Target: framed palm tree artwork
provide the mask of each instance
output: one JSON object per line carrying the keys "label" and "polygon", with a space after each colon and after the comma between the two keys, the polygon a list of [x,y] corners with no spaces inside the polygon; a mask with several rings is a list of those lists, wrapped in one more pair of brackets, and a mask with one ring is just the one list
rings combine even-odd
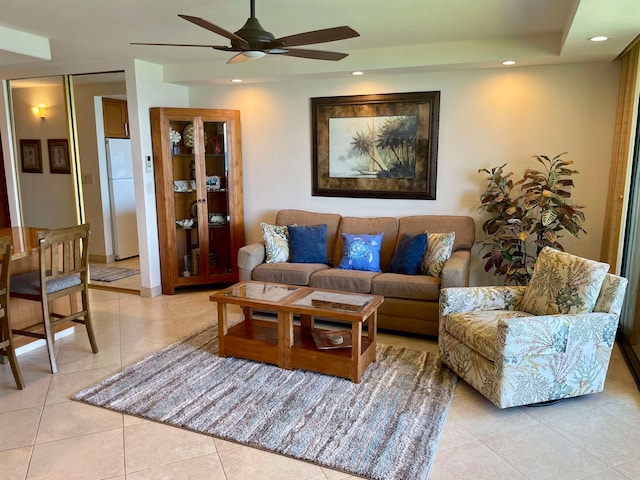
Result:
{"label": "framed palm tree artwork", "polygon": [[312,98],[313,176],[313,196],[426,199],[433,201],[436,197],[436,186],[438,130],[440,91],[425,92]]}

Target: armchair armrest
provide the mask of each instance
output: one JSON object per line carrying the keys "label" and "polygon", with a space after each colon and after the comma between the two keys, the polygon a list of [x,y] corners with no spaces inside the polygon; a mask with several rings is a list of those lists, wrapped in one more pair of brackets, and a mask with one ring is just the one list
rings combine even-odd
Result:
{"label": "armchair armrest", "polygon": [[441,274],[441,288],[454,287],[467,287],[469,284],[469,275],[471,254],[470,250],[460,250],[452,253],[451,257],[444,264]]}
{"label": "armchair armrest", "polygon": [[265,261],[265,248],[263,243],[254,243],[241,247],[238,251],[238,257],[237,264],[239,268],[239,274],[240,280],[251,280],[251,273],[253,269]]}
{"label": "armchair armrest", "polygon": [[513,310],[519,304],[527,287],[517,286],[491,286],[489,287],[476,287],[446,288],[441,289],[440,294],[440,316],[456,312],[466,312],[476,310]]}
{"label": "armchair armrest", "polygon": [[512,357],[566,353],[577,351],[586,348],[591,350],[595,356],[600,351],[609,353],[613,347],[618,323],[618,315],[610,313],[590,312],[589,313],[515,317],[498,321],[497,335],[497,351],[502,352],[502,356],[507,358]]}

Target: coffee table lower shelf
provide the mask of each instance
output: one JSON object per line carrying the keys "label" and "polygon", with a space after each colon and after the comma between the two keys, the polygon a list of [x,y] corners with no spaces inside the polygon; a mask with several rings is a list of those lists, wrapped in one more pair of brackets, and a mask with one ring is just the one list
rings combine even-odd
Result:
{"label": "coffee table lower shelf", "polygon": [[229,328],[224,338],[224,351],[220,354],[273,364],[285,369],[302,369],[335,376],[343,377],[358,382],[362,373],[370,363],[374,362],[376,357],[375,342],[366,336],[361,336],[360,354],[354,354],[351,347],[331,349],[319,349],[316,345],[311,333],[322,329],[309,330],[297,325],[293,325],[293,344],[290,349],[284,350],[278,346],[279,331],[277,322],[265,320],[247,319]]}

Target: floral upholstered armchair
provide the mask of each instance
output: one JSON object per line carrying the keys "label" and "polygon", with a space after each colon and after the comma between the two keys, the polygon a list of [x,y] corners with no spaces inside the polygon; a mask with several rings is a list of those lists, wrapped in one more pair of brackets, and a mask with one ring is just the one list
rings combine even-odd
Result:
{"label": "floral upholstered armchair", "polygon": [[607,273],[609,265],[554,250],[548,247],[539,254],[530,284],[526,287],[476,287],[443,289],[440,296],[439,349],[444,363],[474,388],[500,408],[538,403],[599,392],[603,389],[627,282],[624,278]]}

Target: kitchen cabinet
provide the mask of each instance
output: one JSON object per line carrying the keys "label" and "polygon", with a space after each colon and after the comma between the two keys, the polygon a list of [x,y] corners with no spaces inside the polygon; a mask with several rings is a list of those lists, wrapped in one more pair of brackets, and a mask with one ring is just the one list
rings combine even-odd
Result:
{"label": "kitchen cabinet", "polygon": [[129,128],[127,102],[123,100],[108,98],[102,98],[104,133],[105,138],[129,138]]}

